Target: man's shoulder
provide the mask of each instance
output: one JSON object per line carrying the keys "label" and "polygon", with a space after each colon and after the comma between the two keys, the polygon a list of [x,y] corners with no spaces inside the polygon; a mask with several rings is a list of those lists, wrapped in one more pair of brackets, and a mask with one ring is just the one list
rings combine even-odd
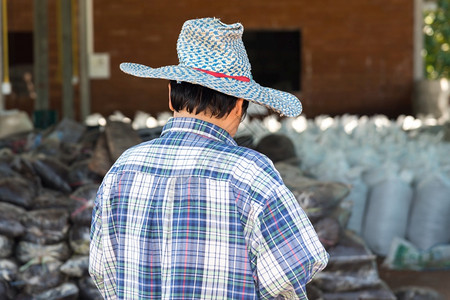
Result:
{"label": "man's shoulder", "polygon": [[240,161],[244,160],[252,164],[256,167],[260,167],[265,168],[274,169],[272,161],[265,155],[253,149],[245,147],[239,146],[230,146],[227,150],[226,152],[231,155],[236,155],[236,156]]}
{"label": "man's shoulder", "polygon": [[235,152],[239,154],[239,159],[236,164],[236,168],[234,173],[236,177],[245,177],[249,179],[253,182],[252,185],[259,184],[265,185],[268,187],[273,187],[277,186],[282,183],[280,175],[274,166],[273,162],[265,155],[255,150],[249,148],[241,147],[236,147]]}

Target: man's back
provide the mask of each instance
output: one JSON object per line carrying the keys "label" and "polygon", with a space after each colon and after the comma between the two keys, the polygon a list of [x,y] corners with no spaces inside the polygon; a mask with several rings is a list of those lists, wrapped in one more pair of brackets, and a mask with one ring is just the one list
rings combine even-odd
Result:
{"label": "man's back", "polygon": [[166,126],[161,138],[142,144],[127,151],[116,163],[105,178],[98,195],[93,216],[91,251],[91,274],[106,298],[131,299],[248,299],[268,298],[280,294],[290,297],[307,297],[302,290],[313,274],[325,266],[327,255],[314,235],[310,233],[312,227],[303,212],[294,201],[271,164],[265,157],[254,151],[237,146],[231,137],[221,128],[199,120],[187,118],[173,118]]}

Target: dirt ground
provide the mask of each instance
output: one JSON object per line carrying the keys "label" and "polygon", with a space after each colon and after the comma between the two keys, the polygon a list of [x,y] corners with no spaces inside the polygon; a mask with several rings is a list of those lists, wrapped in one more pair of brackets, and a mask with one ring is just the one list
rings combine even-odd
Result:
{"label": "dirt ground", "polygon": [[382,266],[378,262],[378,270],[380,278],[395,292],[396,289],[407,286],[415,286],[425,288],[430,288],[441,294],[445,300],[450,300],[450,270],[428,271],[406,271],[390,270]]}

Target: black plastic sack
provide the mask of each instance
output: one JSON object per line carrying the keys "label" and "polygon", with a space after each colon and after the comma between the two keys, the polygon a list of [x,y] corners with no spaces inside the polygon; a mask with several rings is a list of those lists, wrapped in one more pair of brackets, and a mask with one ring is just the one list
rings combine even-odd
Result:
{"label": "black plastic sack", "polygon": [[18,267],[15,261],[14,260],[5,258],[6,259],[0,259],[0,280],[10,281],[14,281],[18,272]]}
{"label": "black plastic sack", "polygon": [[36,264],[40,264],[41,262],[58,260],[56,261],[63,261],[67,260],[70,256],[70,250],[66,242],[59,243],[50,245],[43,245],[29,242],[25,241],[19,241],[16,251],[16,258],[22,263],[30,265]]}
{"label": "black plastic sack", "polygon": [[7,177],[5,178],[0,178],[0,201],[6,202],[21,206],[27,208],[32,207],[33,200],[37,193],[35,185],[22,177]]}
{"label": "black plastic sack", "polygon": [[73,224],[83,225],[90,226],[91,222],[94,203],[99,185],[97,184],[88,184],[77,189],[70,197],[72,200],[72,208],[70,217]]}
{"label": "black plastic sack", "polygon": [[29,151],[32,146],[33,142],[31,142],[35,139],[36,133],[32,132],[22,132],[20,133],[16,133],[0,139],[0,149],[2,148],[6,148],[10,149],[13,153],[22,153],[28,151]]}
{"label": "black plastic sack", "polygon": [[8,162],[0,160],[0,178],[13,177],[20,177],[20,174],[13,170],[10,166]]}
{"label": "black plastic sack", "polygon": [[73,256],[65,262],[64,263],[60,268],[61,272],[62,272],[70,277],[81,277],[85,275],[88,275],[89,261],[89,256],[85,255],[86,256],[82,256],[76,255],[77,256]]}
{"label": "black plastic sack", "polygon": [[70,119],[65,118],[59,122],[48,136],[49,139],[53,138],[58,140],[63,143],[75,144],[79,142],[86,130],[86,126]]}
{"label": "black plastic sack", "polygon": [[10,238],[3,235],[0,235],[0,258],[2,258],[9,257],[12,253],[14,244],[14,240]]}
{"label": "black plastic sack", "polygon": [[90,160],[85,160],[74,163],[70,167],[68,177],[68,181],[70,185],[74,189],[87,184],[98,184],[102,181],[102,177],[96,173],[92,171],[88,167]]}
{"label": "black plastic sack", "polygon": [[[310,283],[321,290],[324,294],[324,299],[367,299],[356,296],[347,298],[345,297],[339,298],[337,294],[342,293],[378,289],[381,283],[381,279],[379,278],[375,259],[377,259],[366,246],[364,242],[361,238],[350,231],[344,231],[338,244],[328,250],[330,256],[327,267],[322,271],[316,274]],[[336,294],[337,298],[329,298],[330,294],[325,297],[325,293],[331,293]],[[368,299],[386,299],[373,297]]]}
{"label": "black plastic sack", "polygon": [[25,227],[25,232],[22,238],[22,240],[40,244],[52,244],[60,242],[65,239],[66,239],[69,227],[68,218],[69,220],[69,214],[67,210],[55,208],[56,209],[42,209],[30,211],[25,214],[22,219],[22,223]]}
{"label": "black plastic sack", "polygon": [[103,300],[103,298],[99,291],[95,285],[91,277],[89,275],[78,280],[77,284],[78,284],[80,291],[80,299],[87,300]]}
{"label": "black plastic sack", "polygon": [[23,208],[15,205],[3,202],[0,202],[0,234],[10,237],[16,237],[20,236],[24,233],[25,229],[23,225],[22,225],[20,221],[22,217],[26,212]]}
{"label": "black plastic sack", "polygon": [[89,253],[90,241],[90,226],[80,225],[72,225],[69,231],[69,243],[70,247],[74,252],[75,253],[81,255],[88,255]]}
{"label": "black plastic sack", "polygon": [[38,196],[34,199],[32,209],[42,209],[61,208],[69,210],[71,205],[71,201],[68,195],[61,192],[50,189],[42,188]]}
{"label": "black plastic sack", "polygon": [[435,290],[431,288],[418,286],[403,286],[405,287],[400,287],[394,290],[395,295],[397,298],[397,300],[445,300],[444,296]]}
{"label": "black plastic sack", "polygon": [[327,249],[334,246],[338,243],[340,238],[341,230],[339,222],[335,219],[331,217],[324,217],[313,224],[318,236],[321,243]]}
{"label": "black plastic sack", "polygon": [[34,168],[32,163],[33,159],[29,153],[25,153],[23,154],[14,156],[9,163],[11,169],[19,174],[19,177],[26,179],[33,183],[38,190],[41,186],[41,181]]}
{"label": "black plastic sack", "polygon": [[23,292],[31,295],[38,294],[57,286],[65,282],[67,278],[59,269],[62,264],[60,261],[50,261],[46,262],[44,261],[38,264],[26,265],[22,266],[19,271],[17,284]]}
{"label": "black plastic sack", "polygon": [[349,186],[345,184],[337,182],[323,182],[304,177],[300,177],[293,179],[283,179],[286,185],[292,192],[303,209],[312,222],[314,222],[323,217],[328,216],[336,209],[344,198],[349,194],[350,190]]}
{"label": "black plastic sack", "polygon": [[13,300],[17,299],[16,296],[16,292],[14,288],[12,287],[10,283],[4,280],[0,279],[0,300]]}
{"label": "black plastic sack", "polygon": [[72,190],[67,180],[67,174],[69,173],[69,169],[66,165],[54,158],[40,155],[34,158],[33,164],[34,169],[41,179],[43,186],[63,192],[70,193]]}
{"label": "black plastic sack", "polygon": [[281,134],[270,134],[265,136],[260,140],[256,146],[256,150],[264,154],[270,158],[274,163],[277,162],[287,160],[292,160],[296,158],[296,152],[295,147],[291,139],[285,135]]}
{"label": "black plastic sack", "polygon": [[66,282],[58,286],[40,293],[38,294],[33,295],[33,300],[74,300],[78,299],[79,292],[79,288],[75,284],[70,282]]}
{"label": "black plastic sack", "polygon": [[94,149],[93,154],[89,162],[89,166],[90,170],[100,175],[101,176],[105,176],[107,172],[113,164],[114,160],[112,159],[109,151],[105,134],[99,136]]}
{"label": "black plastic sack", "polygon": [[37,148],[33,150],[32,155],[42,155],[56,159],[61,162],[68,165],[74,162],[80,155],[82,145],[75,144],[61,143],[60,141],[56,140],[49,139],[45,139]]}

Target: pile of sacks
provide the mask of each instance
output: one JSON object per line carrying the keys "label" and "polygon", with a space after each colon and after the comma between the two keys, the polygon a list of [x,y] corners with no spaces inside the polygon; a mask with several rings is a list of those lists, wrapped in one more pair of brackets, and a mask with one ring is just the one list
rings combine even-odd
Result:
{"label": "pile of sacks", "polygon": [[[287,137],[292,141],[295,154],[299,158],[298,167],[309,176],[321,181],[338,181],[352,186],[350,194],[343,200],[351,207],[351,216],[346,227],[361,236],[373,252],[380,256],[388,256],[394,253],[399,246],[412,245],[419,252],[439,247],[439,253],[445,256],[442,261],[432,263],[432,268],[449,267],[450,261],[450,250],[445,245],[450,246],[450,161],[450,124],[433,124],[433,126],[423,126],[427,121],[401,115],[397,120],[390,120],[384,116],[362,117],[345,115],[337,117],[320,116],[312,120],[301,117],[280,120],[272,116],[245,121],[238,132],[243,136],[252,136],[254,143],[258,144],[269,132]],[[411,266],[416,269],[428,267]]]}
{"label": "pile of sacks", "polygon": [[[255,148],[272,158],[285,181],[309,216],[319,235],[320,239],[331,255],[330,264],[309,287],[310,298],[343,299],[367,295],[380,299],[392,299],[392,295],[377,275],[374,252],[379,255],[387,255],[393,242],[399,238],[406,239],[422,249],[428,249],[438,243],[450,243],[448,228],[450,205],[448,178],[450,174],[450,147],[441,131],[424,134],[418,130],[406,132],[399,122],[393,122],[381,116],[371,118],[350,116],[337,118],[319,117],[313,120],[303,118],[278,120],[272,117],[247,119],[241,124],[236,139],[239,145]],[[95,195],[102,178],[115,160],[128,147],[159,135],[163,123],[154,122],[154,128],[132,128],[130,123],[109,120],[105,126],[91,128],[68,120],[64,120],[49,130],[27,132],[11,135],[0,140],[0,295],[7,299],[102,299],[87,273],[89,248],[89,229]],[[144,123],[149,124],[146,115]]]}
{"label": "pile of sacks", "polygon": [[[330,260],[325,270],[317,274],[311,283],[307,285],[308,299],[367,299],[392,300],[396,299],[389,287],[379,278],[377,267],[376,258],[359,237],[350,231],[346,229],[350,215],[351,209],[344,200],[349,194],[351,189],[349,185],[336,181],[320,181],[306,176],[298,166],[299,162],[295,155],[293,143],[286,137],[282,135],[267,135],[260,140],[254,148],[265,154],[275,162],[275,166],[286,185],[292,192],[312,223],[322,244],[327,250],[330,255]],[[238,141],[245,140],[249,143],[249,139],[242,138]]]}
{"label": "pile of sacks", "polygon": [[[132,128],[130,123],[109,120],[104,127],[89,127],[67,120],[63,121],[46,131],[33,131],[16,134],[0,140],[0,295],[7,299],[102,299],[88,275],[89,229],[95,195],[102,178],[115,160],[127,148],[144,140],[151,139],[159,135],[162,123],[153,128]],[[351,186],[340,182],[321,181],[306,177],[298,166],[292,144],[276,142],[288,146],[280,158],[292,157],[292,162],[278,162],[276,166],[312,221],[324,246],[337,258],[341,271],[347,266],[346,278],[330,269],[309,286],[310,299],[315,299],[313,295],[336,295],[346,293],[390,293],[382,288],[382,283],[378,277],[372,256],[363,245],[356,241],[344,229],[349,217],[349,210],[343,201],[351,191]],[[253,137],[240,136],[235,140],[241,145],[254,148]],[[349,252],[358,254],[351,257],[339,258],[339,254]],[[341,278],[339,288],[334,283],[337,278]],[[357,267],[360,262],[364,261],[365,267]],[[270,139],[265,142],[271,146]]]}
{"label": "pile of sacks", "polygon": [[122,122],[111,122],[103,128],[89,129],[85,126],[65,119],[47,131],[33,131],[11,135],[0,140],[0,299],[102,299],[88,274],[90,227],[93,206],[96,193],[102,178],[113,162],[124,149],[140,142],[140,138],[130,125]]}

